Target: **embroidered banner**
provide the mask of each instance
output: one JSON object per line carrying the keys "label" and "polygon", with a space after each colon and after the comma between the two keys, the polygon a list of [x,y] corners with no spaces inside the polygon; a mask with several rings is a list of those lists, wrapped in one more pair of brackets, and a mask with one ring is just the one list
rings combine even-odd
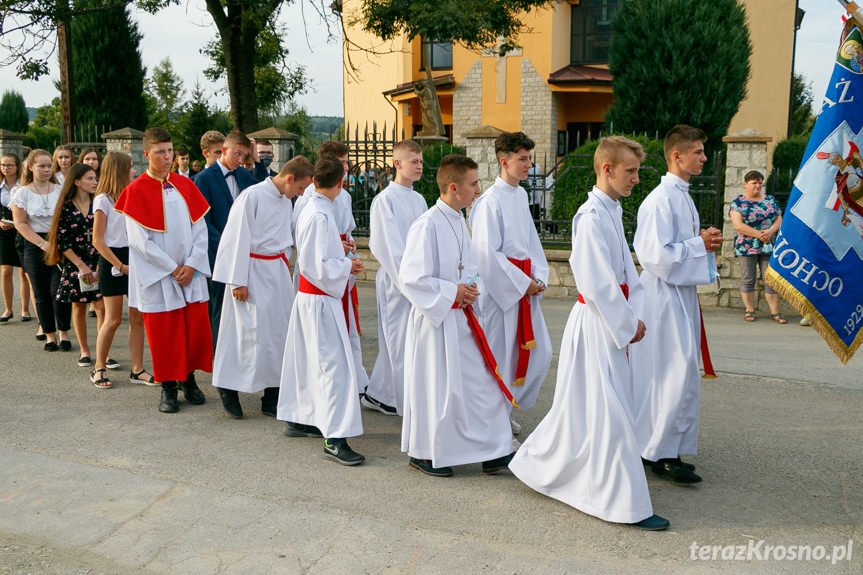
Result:
{"label": "embroidered banner", "polygon": [[863,340],[863,297],[856,286],[863,286],[863,158],[860,151],[863,146],[863,36],[856,22],[848,19],[843,29],[830,82],[791,193],[767,272],[767,282],[802,314],[810,314],[810,322],[844,364],[851,359]]}

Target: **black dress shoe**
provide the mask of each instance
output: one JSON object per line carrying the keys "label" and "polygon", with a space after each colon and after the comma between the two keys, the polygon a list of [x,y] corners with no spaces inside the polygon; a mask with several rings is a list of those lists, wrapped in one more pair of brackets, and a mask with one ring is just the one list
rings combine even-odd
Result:
{"label": "black dress shoe", "polygon": [[667,458],[659,460],[651,465],[651,470],[658,475],[665,477],[674,482],[687,485],[701,482],[702,478],[686,465],[681,463],[678,458]]}
{"label": "black dress shoe", "polygon": [[323,434],[317,427],[298,423],[286,422],[286,426],[284,432],[285,435],[289,437],[300,437],[323,438]]}
{"label": "black dress shoe", "polygon": [[191,404],[198,405],[205,403],[206,398],[198,386],[195,380],[194,373],[190,373],[186,381],[179,383],[182,387],[185,399]]}
{"label": "black dress shoe", "polygon": [[494,475],[507,468],[514,456],[514,452],[505,456],[484,462],[482,465],[483,468],[482,475]]}
{"label": "black dress shoe", "polygon": [[41,341],[45,341],[47,340],[47,336],[43,333],[44,334],[38,334],[35,336],[36,340]]}
{"label": "black dress shoe", "polygon": [[275,417],[277,412],[279,389],[278,387],[268,387],[270,388],[265,388],[264,393],[261,399],[261,410],[264,415]]}
{"label": "black dress shoe", "polygon": [[[679,458],[674,458],[675,461],[693,471],[695,468],[694,464],[683,462]],[[646,459],[642,457],[641,459],[643,466],[652,466],[655,462]]]}
{"label": "black dress shoe", "polygon": [[44,345],[44,350],[46,351],[53,352],[58,350],[58,346],[56,342],[46,342]]}
{"label": "black dress shoe", "polygon": [[21,318],[21,322],[29,322],[33,320],[32,316],[22,316]]}
{"label": "black dress shoe", "polygon": [[70,340],[60,340],[59,345],[59,349],[62,351],[71,351],[72,346]]}
{"label": "black dress shoe", "polygon": [[5,323],[9,321],[9,320],[13,318],[13,314],[10,313],[8,316],[0,316],[0,323]]}
{"label": "black dress shoe", "polygon": [[436,477],[449,477],[453,475],[453,471],[451,467],[445,467],[435,468],[432,464],[432,460],[423,459],[419,459],[411,457],[409,460],[409,467],[420,471],[428,475]]}
{"label": "black dress shoe", "polygon": [[222,388],[217,388],[221,399],[224,410],[233,418],[238,419],[243,418],[243,411],[238,396],[238,392],[234,390]]}
{"label": "black dress shoe", "polygon": [[632,524],[635,527],[649,531],[658,531],[667,529],[670,524],[668,520],[655,514],[650,517]]}
{"label": "black dress shoe", "polygon": [[179,411],[178,394],[177,382],[162,382],[161,399],[158,408],[160,412],[167,413],[175,413]]}

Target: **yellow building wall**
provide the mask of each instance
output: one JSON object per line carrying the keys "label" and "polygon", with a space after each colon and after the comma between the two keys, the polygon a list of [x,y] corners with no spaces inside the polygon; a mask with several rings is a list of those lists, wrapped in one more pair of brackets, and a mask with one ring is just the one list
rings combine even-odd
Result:
{"label": "yellow building wall", "polygon": [[750,60],[751,76],[747,86],[747,96],[731,123],[728,132],[731,134],[747,128],[752,128],[772,137],[773,141],[768,144],[768,164],[772,163],[772,151],[777,141],[786,137],[788,124],[792,54],[794,39],[795,0],[746,0],[745,5],[753,52]]}

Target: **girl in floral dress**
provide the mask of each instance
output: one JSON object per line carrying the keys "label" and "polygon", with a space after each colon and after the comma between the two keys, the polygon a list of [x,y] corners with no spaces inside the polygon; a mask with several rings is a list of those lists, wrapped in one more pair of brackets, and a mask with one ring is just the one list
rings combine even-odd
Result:
{"label": "girl in floral dress", "polygon": [[97,187],[96,172],[89,165],[75,164],[69,169],[55,209],[51,229],[48,236],[49,248],[46,255],[46,262],[50,265],[59,264],[61,270],[59,285],[56,296],[58,302],[72,302],[72,323],[80,348],[79,366],[88,367],[92,364],[87,336],[87,304],[92,301],[97,302],[97,325],[101,325],[103,308],[99,289],[90,290],[86,288],[98,285],[97,267],[98,254],[92,244],[93,211],[92,206],[92,197]]}

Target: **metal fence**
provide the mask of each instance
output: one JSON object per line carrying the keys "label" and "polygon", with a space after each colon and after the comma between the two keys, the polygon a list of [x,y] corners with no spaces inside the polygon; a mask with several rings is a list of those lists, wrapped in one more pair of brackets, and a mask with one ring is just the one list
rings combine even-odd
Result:
{"label": "metal fence", "polygon": [[[583,146],[580,142],[575,150],[585,150],[590,153],[571,153],[560,158],[550,169],[531,175],[523,185],[528,192],[531,209],[541,241],[548,247],[569,248],[571,241],[571,220],[578,208],[587,198],[587,194],[595,184],[596,178],[593,166],[593,152],[599,140],[588,137]],[[631,247],[636,227],[638,207],[667,171],[665,160],[661,152],[662,143],[657,134],[652,137],[643,134],[626,136],[640,141],[648,152],[639,169],[639,183],[634,187],[630,196],[621,199],[624,232]],[[690,181],[690,192],[699,214],[702,227],[713,226],[721,229],[723,221],[724,181],[724,156],[722,152],[714,152],[710,156],[701,175],[693,176]]]}
{"label": "metal fence", "polygon": [[[572,153],[557,159],[550,168],[543,169],[542,160],[537,161],[535,169],[522,184],[527,192],[530,206],[541,241],[548,247],[568,248],[571,241],[571,220],[577,209],[586,199],[596,180],[593,165],[593,153],[598,140],[589,138],[583,142],[577,142],[576,150],[586,150],[590,153]],[[405,137],[394,128],[366,126],[361,130],[359,126],[346,127],[344,142],[348,145],[350,166],[346,186],[352,197],[353,212],[357,227],[353,235],[368,236],[370,205],[375,195],[386,187],[395,175],[392,160],[393,145]],[[710,155],[702,175],[691,177],[690,192],[700,216],[702,226],[722,227],[724,192],[724,157],[721,151]],[[643,199],[658,183],[667,170],[662,151],[662,141],[657,134],[649,137],[644,133],[637,138],[649,152],[639,170],[640,182],[634,187],[630,197],[622,199],[624,232],[631,247],[637,221],[637,210]],[[437,144],[424,149],[424,177],[413,186],[431,206],[439,195],[436,181],[437,167],[442,156],[448,153],[464,153],[448,144]]]}
{"label": "metal fence", "polygon": [[774,167],[771,171],[765,183],[765,194],[774,196],[781,211],[784,212],[790,195],[794,180],[798,171],[791,168],[780,169]]}

